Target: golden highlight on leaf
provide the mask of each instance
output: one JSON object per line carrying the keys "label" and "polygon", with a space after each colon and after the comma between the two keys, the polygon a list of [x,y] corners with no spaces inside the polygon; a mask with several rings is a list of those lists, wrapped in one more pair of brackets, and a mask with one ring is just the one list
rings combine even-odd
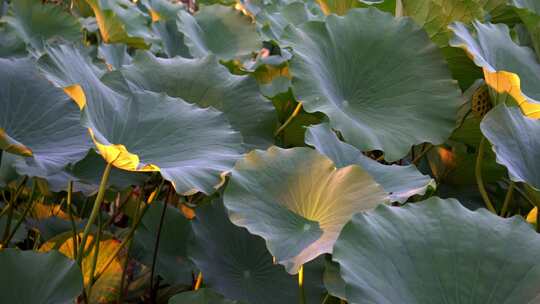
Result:
{"label": "golden highlight on leaf", "polygon": [[94,13],[99,30],[103,40],[106,43],[110,43],[110,37],[108,29],[106,25],[107,23],[105,19],[107,19],[106,18],[100,8],[96,1],[92,0],[86,0],[87,4],[91,7]]}
{"label": "golden highlight on leaf", "polygon": [[[45,219],[54,216],[66,220],[70,220],[69,214],[63,211],[60,204],[47,204],[40,202],[36,202],[32,208],[30,212],[30,216],[37,219]],[[75,221],[80,219],[74,216]]]}
{"label": "golden highlight on leaf", "polygon": [[63,89],[66,94],[78,105],[81,110],[83,109],[86,104],[86,97],[84,92],[81,86],[79,85],[73,85],[66,87]]}
{"label": "golden highlight on leaf", "polygon": [[4,129],[0,128],[0,149],[4,150],[7,152],[27,157],[29,157],[33,156],[32,150],[29,148],[19,143],[8,136]]}
{"label": "golden highlight on leaf", "polygon": [[540,104],[529,102],[526,98],[521,91],[520,83],[520,79],[518,75],[510,72],[503,71],[491,72],[484,68],[484,75],[486,83],[494,90],[498,93],[507,94],[514,98],[517,103],[520,107],[523,113],[527,116],[533,118],[540,118]]}
{"label": "golden highlight on leaf", "polygon": [[160,168],[157,166],[152,164],[148,164],[139,169],[140,161],[138,156],[129,152],[125,146],[120,144],[108,145],[101,144],[95,137],[93,131],[89,128],[89,132],[92,139],[98,150],[107,163],[110,163],[114,166],[118,168],[130,171],[147,172],[160,171]]}
{"label": "golden highlight on leaf", "polygon": [[155,11],[151,9],[149,9],[149,14],[150,12],[151,19],[153,23],[156,22],[160,21],[162,19],[160,15]]}
{"label": "golden highlight on leaf", "polygon": [[536,225],[537,223],[537,218],[538,208],[536,207],[534,207],[528,214],[525,220],[531,224]]}
{"label": "golden highlight on leaf", "polygon": [[254,75],[258,82],[262,84],[267,84],[271,83],[274,79],[281,76],[281,77],[285,77],[289,79],[292,79],[292,75],[290,73],[288,65],[287,65],[280,67],[273,66],[269,65],[265,65],[263,68],[255,72]]}
{"label": "golden highlight on leaf", "polygon": [[237,2],[234,7],[234,9],[241,12],[245,15],[251,17],[254,22],[255,16],[248,11],[241,2]]}

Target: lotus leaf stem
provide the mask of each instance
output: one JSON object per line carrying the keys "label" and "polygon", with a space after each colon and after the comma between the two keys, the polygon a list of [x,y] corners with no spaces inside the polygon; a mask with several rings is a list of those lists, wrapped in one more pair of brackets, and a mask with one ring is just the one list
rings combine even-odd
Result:
{"label": "lotus leaf stem", "polygon": [[276,136],[280,133],[290,124],[294,117],[298,115],[302,107],[302,102],[298,102],[297,106],[296,107],[293,112],[283,124],[278,128],[274,134],[274,136]]}
{"label": "lotus leaf stem", "polygon": [[81,265],[87,238],[92,226],[96,220],[99,213],[101,205],[103,201],[106,190],[107,184],[112,166],[112,164],[108,163],[104,171],[99,188],[98,193],[95,200],[93,208],[87,223],[84,229],[80,244],[78,249],[77,262],[80,266]]}
{"label": "lotus leaf stem", "polygon": [[[171,186],[168,193],[167,198],[163,203],[163,206],[158,227],[155,244],[154,243],[154,248],[151,267],[150,282],[150,289],[151,301],[154,303],[157,295],[157,286],[154,286],[155,269],[159,248],[162,228],[167,208],[168,200],[170,200],[173,194],[172,192],[174,191],[173,187]],[[157,283],[159,286],[159,281]]]}
{"label": "lotus leaf stem", "polygon": [[32,182],[32,186],[30,195],[28,199],[27,206],[22,215],[17,222],[14,228],[10,233],[6,240],[1,244],[0,245],[0,249],[2,249],[8,246],[10,241],[14,236],[20,226],[32,208],[34,204],[33,198],[36,188],[36,183],[35,178]]}
{"label": "lotus leaf stem", "polygon": [[72,201],[73,185],[73,181],[69,181],[68,183],[67,200],[67,207],[68,215],[70,219],[72,232],[73,244],[73,257],[76,258],[77,256],[77,248],[79,244],[78,241],[78,236],[72,210]]}
{"label": "lotus leaf stem", "polygon": [[95,241],[95,245],[91,247],[95,246],[94,255],[93,253],[91,264],[91,268],[89,280],[88,292],[88,296],[92,295],[91,294],[93,284],[94,284],[96,268],[98,259],[100,246],[102,231],[103,226],[101,214],[98,214],[98,229]]}
{"label": "lotus leaf stem", "polygon": [[482,163],[484,155],[485,145],[485,137],[482,136],[479,146],[478,151],[475,168],[475,174],[478,188],[486,206],[489,210],[495,214],[497,214],[496,210],[493,205],[485,188],[482,175]]}
{"label": "lotus leaf stem", "polygon": [[510,202],[512,198],[515,186],[515,184],[514,182],[510,182],[507,192],[505,196],[504,202],[502,208],[500,212],[500,215],[504,217],[508,208]]}
{"label": "lotus leaf stem", "polygon": [[104,265],[97,273],[95,279],[97,280],[106,270],[114,260],[119,254],[126,246],[133,237],[136,230],[154,198],[158,197],[164,182],[163,179],[161,183],[154,191],[150,196],[147,202],[140,213],[139,216],[134,219],[134,223],[132,227],[124,238],[119,245],[111,255],[110,253],[108,260],[102,265]]}

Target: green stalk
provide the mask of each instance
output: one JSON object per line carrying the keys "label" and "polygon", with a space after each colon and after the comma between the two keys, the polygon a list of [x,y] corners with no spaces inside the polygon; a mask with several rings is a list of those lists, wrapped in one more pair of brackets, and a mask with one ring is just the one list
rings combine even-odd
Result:
{"label": "green stalk", "polygon": [[4,208],[0,211],[0,219],[9,209],[10,205],[8,200],[6,199],[5,194],[6,193],[2,192],[3,199],[5,204]]}
{"label": "green stalk", "polygon": [[497,214],[496,210],[493,205],[485,188],[482,175],[482,163],[484,155],[485,143],[485,137],[482,136],[479,146],[478,153],[476,161],[475,170],[475,174],[478,188],[486,206],[489,210],[495,214]]}
{"label": "green stalk", "polygon": [[[151,301],[154,302],[156,301],[157,293],[157,288],[154,284],[155,268],[157,260],[158,253],[160,242],[161,232],[167,208],[167,199],[166,199],[163,206],[158,228],[153,254],[151,269],[150,286],[150,291]],[[169,194],[167,198],[169,198],[172,196],[172,192],[174,191],[172,185],[169,190]],[[158,286],[159,286],[159,281],[157,282]]]}
{"label": "green stalk", "polygon": [[330,294],[328,293],[326,293],[325,297],[323,299],[322,304],[326,304],[328,301],[330,297]]}
{"label": "green stalk", "polygon": [[2,237],[2,241],[0,245],[0,249],[2,249],[4,247],[5,241],[9,236],[10,234],[11,222],[13,218],[13,213],[14,206],[13,208],[11,201],[10,203],[7,216],[7,220],[4,228],[4,232]]}
{"label": "green stalk", "polygon": [[80,212],[79,213],[79,217],[83,218],[86,213],[89,203],[89,199],[91,198],[87,197],[89,198],[86,198],[84,202]]}
{"label": "green stalk", "polygon": [[70,219],[72,232],[73,244],[73,256],[76,260],[78,249],[77,251],[78,243],[78,237],[72,211],[72,201],[73,185],[73,181],[69,181],[68,185],[67,200],[68,215]]}
{"label": "green stalk", "polygon": [[434,147],[433,145],[429,144],[425,145],[425,144],[421,147],[423,147],[422,151],[414,158],[413,157],[412,163],[415,165],[417,165],[420,160]]}
{"label": "green stalk", "polygon": [[93,208],[87,223],[84,229],[80,244],[78,250],[77,262],[80,266],[82,263],[82,259],[84,255],[84,251],[88,235],[90,232],[91,228],[97,217],[100,211],[101,204],[103,200],[105,193],[108,180],[112,166],[111,163],[108,163],[104,171],[97,195],[94,204]]}
{"label": "green stalk", "polygon": [[512,197],[515,186],[515,184],[514,182],[510,182],[504,201],[503,206],[499,215],[504,217],[507,211],[509,204],[510,201]]}
{"label": "green stalk", "polygon": [[149,205],[146,205],[143,209],[140,216],[135,223],[134,228],[131,228],[118,247],[116,247],[116,248],[112,254],[110,254],[108,260],[105,262],[103,267],[97,272],[96,277],[96,281],[110,265],[119,254],[126,246],[132,238],[134,235],[136,229],[140,223],[142,218],[146,212],[148,208]]}
{"label": "green stalk", "polygon": [[31,250],[36,251],[39,247],[40,239],[41,235],[40,231],[36,229],[35,231],[34,229],[35,234],[34,239],[33,249]]}
{"label": "green stalk", "polygon": [[105,227],[108,227],[112,225],[115,219],[123,210],[129,201],[133,193],[134,189],[135,188],[131,188],[130,192],[115,211],[106,224]]}
{"label": "green stalk", "polygon": [[35,178],[32,182],[32,186],[30,195],[28,199],[27,206],[27,207],[24,211],[21,217],[17,222],[14,228],[9,235],[5,241],[1,244],[0,245],[0,249],[6,248],[20,226],[32,208],[34,204],[33,196],[34,196],[35,191],[36,187],[36,183]]}
{"label": "green stalk", "polygon": [[2,237],[2,244],[4,244],[6,239],[9,237],[11,224],[13,217],[13,213],[15,206],[16,200],[17,202],[18,197],[22,191],[23,187],[26,183],[28,177],[26,176],[25,175],[22,181],[17,187],[14,193],[11,194],[10,200],[7,204],[7,205],[2,212],[2,214],[6,213],[7,211],[8,215],[8,217],[6,223],[3,236]]}
{"label": "green stalk", "polygon": [[[122,269],[122,274],[120,287],[120,291],[118,299],[118,303],[123,303],[124,299],[125,288],[126,272],[127,267],[129,262],[129,254],[131,250],[132,244],[132,239],[128,240],[127,249],[126,259],[125,260]],[[139,201],[136,207],[134,218],[135,219],[139,217],[140,207],[140,201]],[[131,227],[131,229],[135,229],[135,221],[133,221]]]}
{"label": "green stalk", "polygon": [[102,231],[102,227],[103,227],[101,214],[99,214],[98,217],[98,229],[96,238],[94,244],[95,248],[91,263],[91,268],[89,281],[88,292],[88,297],[90,297],[95,278],[95,275],[98,258]]}
{"label": "green stalk", "polygon": [[136,230],[141,222],[153,199],[158,197],[162,187],[164,183],[163,179],[159,187],[155,191],[155,195],[151,194],[148,201],[142,210],[137,218],[136,217],[133,227],[129,231],[120,244],[115,250],[111,255],[110,253],[108,260],[104,264],[104,266],[100,269],[96,275],[96,281],[110,265],[119,254],[127,245],[134,235]]}

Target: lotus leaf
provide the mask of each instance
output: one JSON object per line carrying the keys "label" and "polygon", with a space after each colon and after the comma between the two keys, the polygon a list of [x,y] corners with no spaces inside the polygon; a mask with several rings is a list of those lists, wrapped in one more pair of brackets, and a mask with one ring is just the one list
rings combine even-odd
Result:
{"label": "lotus leaf", "polygon": [[352,9],[343,17],[329,15],[325,22],[317,21],[306,22],[298,27],[289,27],[281,39],[294,50],[290,66],[294,93],[308,112],[322,111],[329,117],[331,126],[342,133],[346,141],[363,151],[370,150],[384,150],[386,160],[394,161],[405,156],[413,145],[425,142],[442,143],[450,134],[455,125],[460,93],[455,81],[451,79],[450,74],[440,52],[423,31],[409,18],[395,18],[389,14],[371,9]]}
{"label": "lotus leaf", "polygon": [[346,285],[346,298],[351,303],[537,303],[540,293],[540,268],[536,260],[540,250],[539,235],[520,217],[502,219],[484,209],[473,212],[467,209],[454,199],[445,200],[434,197],[422,202],[399,207],[380,206],[372,211],[357,214],[343,229],[334,247],[333,259],[340,264],[341,275]]}
{"label": "lotus leaf", "polygon": [[289,273],[296,274],[302,265],[325,253],[331,253],[333,244],[343,225],[357,212],[371,208],[388,201],[388,196],[366,171],[355,165],[337,169],[331,160],[313,150],[306,148],[281,149],[276,147],[272,147],[265,151],[255,150],[246,155],[244,159],[238,161],[231,173],[231,178],[224,195],[224,203],[228,210],[231,221],[238,226],[245,227],[253,234],[259,235],[265,239],[269,250],[279,263],[283,264]]}

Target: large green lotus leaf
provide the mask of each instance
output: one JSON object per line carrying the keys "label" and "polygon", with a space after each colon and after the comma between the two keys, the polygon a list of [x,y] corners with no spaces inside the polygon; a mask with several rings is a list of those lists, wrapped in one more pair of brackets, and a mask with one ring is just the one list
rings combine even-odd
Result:
{"label": "large green lotus leaf", "polygon": [[169,300],[168,304],[242,304],[239,301],[229,300],[225,298],[221,295],[211,290],[211,289],[204,288],[194,291],[183,292],[174,296]]}
{"label": "large green lotus leaf", "polygon": [[298,25],[310,20],[316,20],[323,19],[323,15],[322,12],[314,12],[306,2],[294,1],[280,6],[278,3],[273,3],[264,7],[256,16],[255,19],[258,24],[260,32],[268,39],[273,39],[278,41],[284,30],[289,24]]}
{"label": "large green lotus leaf", "polygon": [[210,194],[221,181],[220,174],[231,169],[243,150],[240,135],[232,129],[222,113],[212,108],[204,109],[176,98],[143,90],[133,89],[123,82],[120,74],[110,78],[114,89],[108,86],[99,79],[91,65],[76,48],[65,45],[48,48],[48,54],[40,59],[39,64],[55,84],[63,88],[76,88],[78,104],[83,106],[82,122],[91,132],[97,148],[106,161],[122,169],[133,171],[160,171],[163,177],[172,182],[179,193],[192,193],[197,190]]}
{"label": "large green lotus leaf", "polygon": [[395,161],[406,155],[412,145],[427,142],[438,144],[444,141],[455,126],[460,93],[455,81],[451,79],[450,74],[440,52],[423,31],[409,18],[395,18],[391,15],[371,8],[350,10],[344,17],[329,15],[325,22],[313,21],[307,22],[298,27],[288,27],[282,39],[295,50],[290,66],[294,93],[308,112],[324,112],[330,119],[330,125],[341,132],[347,141],[361,150],[384,150],[386,160]]}
{"label": "large green lotus leaf", "polygon": [[188,48],[185,44],[184,39],[184,35],[178,30],[177,23],[175,19],[171,19],[169,20],[160,20],[156,22],[152,23],[152,28],[155,34],[159,37],[159,41],[162,47],[162,52],[170,58],[177,56],[188,58],[192,58]]}
{"label": "large green lotus leaf", "polygon": [[184,10],[184,5],[180,2],[174,2],[167,0],[142,0],[142,2],[147,8],[150,12],[151,17],[153,22],[156,22],[160,20],[168,20],[175,19],[179,11]]}
{"label": "large green lotus leaf", "polygon": [[341,277],[339,264],[331,261],[326,261],[324,274],[323,277],[324,284],[328,291],[328,293],[332,295],[341,299],[346,299],[346,290],[345,283]]}
{"label": "large green lotus leaf", "polygon": [[10,15],[4,17],[5,21],[12,26],[23,40],[37,49],[42,49],[46,40],[55,37],[62,38],[63,40],[78,41],[82,40],[82,35],[81,26],[77,18],[64,11],[60,6],[51,4],[44,4],[38,0],[19,0],[11,2],[11,6]]}
{"label": "large green lotus leaf", "polygon": [[189,49],[193,57],[204,57],[211,53],[216,55],[221,59],[228,60],[242,58],[260,49],[262,45],[260,38],[257,33],[256,26],[249,17],[230,7],[219,5],[203,6],[195,15],[191,15],[187,12],[183,11],[179,11],[178,26],[179,30],[185,35],[185,42]]}
{"label": "large green lotus leaf", "polygon": [[47,253],[39,253],[31,251],[20,251],[16,249],[5,249],[0,252],[0,267],[2,270],[0,274],[0,302],[5,303],[30,304],[50,304],[54,303],[62,304],[73,303],[82,292],[83,288],[83,280],[81,271],[75,262],[70,260],[63,255],[55,251]]}
{"label": "large green lotus leaf", "polygon": [[[167,208],[161,230],[160,243],[156,263],[156,271],[168,284],[178,284],[191,285],[193,279],[193,275],[196,271],[193,265],[187,256],[187,242],[192,233],[190,221],[176,208],[167,205]],[[132,254],[145,264],[151,267],[154,252],[155,244],[162,212],[163,208],[163,203],[157,202],[151,205],[145,214],[140,225],[135,234],[134,243]]]}
{"label": "large green lotus leaf", "polygon": [[219,64],[218,59],[213,55],[197,59],[189,59],[178,57],[168,59],[158,58],[148,52],[139,52],[135,57],[132,65],[126,67],[121,71],[127,79],[143,89],[158,92],[163,92],[170,96],[181,98],[186,101],[204,107],[211,106],[223,112],[234,129],[239,131],[249,148],[266,148],[273,143],[273,133],[276,123],[276,116],[273,105],[262,96],[256,81],[251,76],[239,76],[230,74],[227,68]]}
{"label": "large green lotus leaf", "polygon": [[448,28],[449,23],[453,21],[459,21],[467,23],[471,22],[476,19],[483,19],[485,14],[490,13],[504,6],[506,0],[402,0],[402,14],[410,17],[418,24],[424,28],[430,37],[441,49],[454,79],[458,80],[460,87],[464,90],[468,88],[475,80],[482,77],[481,69],[476,66],[467,56],[463,50],[449,47],[448,44],[451,32]]}
{"label": "large green lotus leaf", "polygon": [[523,112],[528,116],[540,119],[540,88],[537,84],[540,80],[540,65],[532,49],[517,45],[511,38],[508,27],[503,24],[497,24],[474,22],[474,31],[470,31],[463,23],[456,22],[449,27],[454,31],[454,36],[450,42],[452,46],[465,49],[477,65],[483,68],[485,81],[495,94],[495,103],[504,102],[509,96],[520,105]]}
{"label": "large green lotus leaf", "polygon": [[331,160],[309,148],[284,149],[272,147],[265,151],[255,150],[246,155],[244,159],[238,161],[233,170],[230,181],[226,189],[224,199],[231,221],[236,225],[247,228],[250,232],[261,236],[266,240],[268,248],[277,261],[285,266],[291,274],[297,273],[301,265],[325,253],[331,253],[332,247],[343,225],[357,212],[371,208],[388,201],[388,196],[366,171],[359,167],[353,165],[337,169]]}
{"label": "large green lotus leaf", "polygon": [[345,167],[351,165],[358,165],[369,173],[374,179],[378,183],[389,193],[392,201],[404,202],[410,197],[414,195],[423,195],[429,187],[435,188],[436,184],[431,177],[421,174],[414,165],[405,166],[391,165],[384,165],[362,154],[359,150],[348,144],[340,141],[334,132],[330,129],[329,125],[325,123],[309,127],[306,133],[306,143],[312,146],[324,155],[331,159],[338,168]]}
{"label": "large green lotus leaf", "polygon": [[59,89],[51,85],[35,68],[35,63],[29,59],[0,59],[0,109],[0,148],[10,153],[25,156],[16,158],[14,166],[18,174],[43,177],[58,172],[69,163],[75,162],[83,158],[91,146],[90,139],[86,131],[79,123],[80,115],[76,105]]}
{"label": "large green lotus leaf", "polygon": [[96,18],[100,33],[102,38],[105,43],[124,43],[137,48],[147,48],[149,41],[155,38],[150,30],[148,18],[140,11],[136,4],[128,0],[84,0],[92,9]]}
{"label": "large green lotus leaf", "polygon": [[132,58],[127,51],[127,45],[118,43],[119,44],[101,44],[98,48],[98,57],[104,60],[111,69],[119,69],[123,66],[131,63]]}
{"label": "large green lotus leaf", "polygon": [[503,103],[490,111],[483,119],[481,125],[482,132],[492,144],[497,157],[497,162],[503,165],[508,169],[510,177],[515,181],[524,182],[540,190],[540,173],[538,169],[540,165],[539,161],[540,153],[540,139],[537,134],[540,134],[540,120],[528,118],[523,115],[517,107],[507,107]]}
{"label": "large green lotus leaf", "polygon": [[[217,198],[197,209],[195,218],[192,223],[194,238],[189,247],[189,256],[201,271],[204,284],[224,295],[228,298],[253,303],[264,304],[299,303],[298,294],[297,277],[289,275],[282,266],[274,263],[271,255],[266,248],[264,240],[257,236],[251,234],[245,229],[234,225],[228,218],[222,200]],[[304,276],[304,287],[308,303],[320,303],[322,298],[322,271],[318,265],[317,261],[305,265]]]}
{"label": "large green lotus leaf", "polygon": [[[161,47],[161,53],[165,53],[170,58],[177,56],[192,58],[187,47],[184,42],[184,35],[180,32],[179,32],[176,19],[179,12],[184,9],[184,5],[180,2],[172,2],[168,0],[143,0],[142,2],[147,8],[151,17],[152,21],[151,29],[158,39],[153,42],[153,48]],[[154,50],[155,53],[160,52]]]}
{"label": "large green lotus leaf", "polygon": [[540,268],[536,260],[540,252],[540,239],[531,226],[520,217],[505,219],[496,216],[485,209],[473,212],[465,208],[455,199],[445,200],[435,197],[422,202],[399,207],[380,206],[373,211],[358,214],[344,227],[334,248],[333,259],[339,263],[341,275],[346,284],[346,295],[349,303],[486,303],[536,303],[540,295]]}
{"label": "large green lotus leaf", "polygon": [[528,31],[538,58],[540,58],[540,2],[535,0],[512,0],[511,4],[512,3],[517,13],[523,22],[526,27]]}

